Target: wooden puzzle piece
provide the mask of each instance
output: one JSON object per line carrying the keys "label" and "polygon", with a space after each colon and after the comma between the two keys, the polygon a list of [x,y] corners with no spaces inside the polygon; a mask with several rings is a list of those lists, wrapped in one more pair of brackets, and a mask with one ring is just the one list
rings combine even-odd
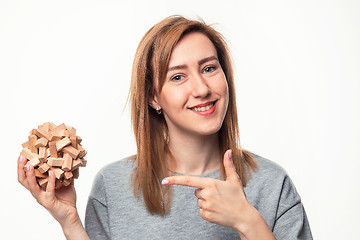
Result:
{"label": "wooden puzzle piece", "polygon": [[67,137],[64,138],[60,140],[61,141],[56,142],[56,149],[57,151],[61,151],[62,149],[70,144],[71,144],[71,142],[69,138]]}
{"label": "wooden puzzle piece", "polygon": [[65,153],[67,153],[74,159],[76,159],[78,156],[80,152],[81,151],[71,146],[68,146],[64,148],[61,150]]}
{"label": "wooden puzzle piece", "polygon": [[56,177],[55,186],[56,190],[62,186],[70,186],[72,179],[79,177],[79,167],[86,167],[87,161],[83,158],[88,152],[81,146],[82,138],[76,135],[76,129],[63,123],[57,126],[51,122],[47,122],[39,126],[37,129],[32,129],[27,141],[22,144],[23,149],[22,149],[21,154],[28,159],[25,167],[31,165],[34,167],[36,179],[41,188],[45,189],[48,183],[48,172],[52,171]]}
{"label": "wooden puzzle piece", "polygon": [[45,147],[46,147],[48,142],[47,138],[41,137],[43,138],[40,138],[36,141],[35,146],[36,148]]}
{"label": "wooden puzzle piece", "polygon": [[37,136],[35,135],[31,135],[27,138],[29,139],[28,144],[29,144],[29,148],[31,151],[32,152],[38,154],[38,151],[36,147],[35,146],[35,145],[37,141]]}
{"label": "wooden puzzle piece", "polygon": [[61,167],[63,165],[64,161],[64,159],[62,158],[50,158],[52,157],[48,158],[47,163],[49,166],[54,167]]}
{"label": "wooden puzzle piece", "polygon": [[73,160],[69,154],[68,153],[64,153],[63,157],[64,161],[62,166],[62,170],[67,171],[71,171],[72,167]]}
{"label": "wooden puzzle piece", "polygon": [[41,163],[39,166],[38,170],[42,173],[44,174],[45,173],[50,169],[50,166],[46,163]]}

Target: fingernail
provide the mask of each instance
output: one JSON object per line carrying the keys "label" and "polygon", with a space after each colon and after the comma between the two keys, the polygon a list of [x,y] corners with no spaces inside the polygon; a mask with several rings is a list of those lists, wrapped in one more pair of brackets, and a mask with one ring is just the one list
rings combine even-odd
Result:
{"label": "fingernail", "polygon": [[49,177],[51,177],[52,173],[50,170],[48,173]]}
{"label": "fingernail", "polygon": [[231,149],[228,155],[231,160],[232,157],[232,151]]}
{"label": "fingernail", "polygon": [[26,168],[28,172],[30,169],[29,163],[27,166],[26,164]]}
{"label": "fingernail", "polygon": [[19,160],[20,164],[23,160],[23,156],[21,155]]}
{"label": "fingernail", "polygon": [[162,185],[166,185],[169,184],[169,180],[163,179],[161,183]]}

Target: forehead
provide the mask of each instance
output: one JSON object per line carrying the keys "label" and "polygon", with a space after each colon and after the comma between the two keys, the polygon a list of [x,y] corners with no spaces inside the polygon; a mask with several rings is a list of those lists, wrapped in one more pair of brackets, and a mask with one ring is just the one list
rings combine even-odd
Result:
{"label": "forehead", "polygon": [[186,64],[196,63],[200,60],[212,56],[216,56],[217,58],[217,53],[216,49],[214,45],[208,37],[202,33],[198,32],[193,32],[184,36],[175,46],[171,54],[169,63],[169,67]]}

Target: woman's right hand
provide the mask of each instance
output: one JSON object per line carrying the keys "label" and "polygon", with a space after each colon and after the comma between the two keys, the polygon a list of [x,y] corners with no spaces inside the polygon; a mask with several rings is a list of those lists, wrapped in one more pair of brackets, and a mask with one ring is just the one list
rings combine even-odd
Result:
{"label": "woman's right hand", "polygon": [[42,190],[38,184],[35,177],[34,168],[31,164],[26,165],[27,160],[24,156],[20,156],[18,160],[18,180],[24,187],[30,191],[30,192],[40,205],[41,205],[50,212],[53,217],[59,222],[62,227],[65,234],[73,232],[85,232],[78,214],[76,207],[76,194],[73,181],[69,186],[65,187],[55,190],[55,174],[49,170],[49,180],[45,190]]}

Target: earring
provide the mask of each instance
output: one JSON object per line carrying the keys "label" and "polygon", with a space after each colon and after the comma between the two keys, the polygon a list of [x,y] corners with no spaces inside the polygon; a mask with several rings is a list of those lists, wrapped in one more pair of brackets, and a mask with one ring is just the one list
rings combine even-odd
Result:
{"label": "earring", "polygon": [[161,114],[161,108],[160,107],[156,107],[156,110],[159,115]]}

